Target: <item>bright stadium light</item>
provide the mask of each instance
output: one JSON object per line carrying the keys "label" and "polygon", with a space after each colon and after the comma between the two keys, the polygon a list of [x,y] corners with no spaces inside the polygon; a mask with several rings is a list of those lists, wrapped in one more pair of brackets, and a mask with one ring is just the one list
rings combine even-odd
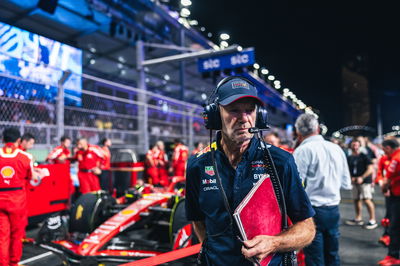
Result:
{"label": "bright stadium light", "polygon": [[202,99],[205,100],[207,99],[207,95],[204,93],[202,93],[201,96]]}
{"label": "bright stadium light", "polygon": [[197,26],[198,25],[198,21],[196,20],[192,20],[188,23],[192,26]]}
{"label": "bright stadium light", "polygon": [[222,33],[221,35],[220,33],[220,38],[221,40],[225,40],[225,41],[230,39],[230,35],[226,33]]}
{"label": "bright stadium light", "polygon": [[91,63],[92,65],[96,63],[96,60],[94,59],[90,59],[89,63],[90,61],[90,65]]}
{"label": "bright stadium light", "polygon": [[168,81],[170,80],[170,76],[167,74],[165,74],[164,77],[165,80]]}
{"label": "bright stadium light", "polygon": [[278,80],[275,80],[274,83],[274,85],[280,85],[282,83]]}
{"label": "bright stadium light", "polygon": [[192,2],[189,0],[181,0],[180,2],[182,6],[183,6],[187,7],[192,5]]}
{"label": "bright stadium light", "polygon": [[257,70],[261,67],[260,66],[258,63],[254,63],[253,65],[254,69],[258,69]]}
{"label": "bright stadium light", "polygon": [[122,63],[118,63],[117,65],[119,69],[122,69],[123,68],[123,64]]}
{"label": "bright stadium light", "polygon": [[279,84],[275,84],[275,88],[278,89],[282,88],[281,87],[281,85]]}
{"label": "bright stadium light", "polygon": [[287,88],[283,89],[284,94],[285,93],[289,93],[287,92],[291,91]]}
{"label": "bright stadium light", "polygon": [[261,73],[264,75],[266,75],[270,72],[266,69],[264,67],[261,71]]}
{"label": "bright stadium light", "polygon": [[200,30],[203,32],[206,30],[205,27],[201,27]]}
{"label": "bright stadium light", "polygon": [[191,13],[189,9],[185,8],[182,8],[180,13],[181,17],[185,17],[185,18],[190,16]]}
{"label": "bright stadium light", "polygon": [[206,35],[210,38],[213,36],[211,32],[210,32]]}
{"label": "bright stadium light", "polygon": [[229,46],[228,42],[224,41],[221,41],[220,44],[220,46],[225,48]]}
{"label": "bright stadium light", "polygon": [[269,75],[268,78],[268,80],[272,80],[271,81],[275,79],[276,78],[272,75]]}

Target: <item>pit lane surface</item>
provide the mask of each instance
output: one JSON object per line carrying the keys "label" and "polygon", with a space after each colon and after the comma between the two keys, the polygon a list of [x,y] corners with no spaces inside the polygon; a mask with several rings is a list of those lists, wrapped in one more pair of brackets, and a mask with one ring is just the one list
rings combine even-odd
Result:
{"label": "pit lane surface", "polygon": [[[374,265],[386,255],[387,249],[380,245],[377,241],[382,234],[383,229],[380,225],[376,229],[370,230],[364,229],[359,226],[349,226],[344,224],[345,219],[354,219],[354,210],[353,203],[351,199],[351,193],[348,191],[342,191],[342,202],[340,206],[341,219],[342,223],[340,227],[341,236],[340,239],[340,247],[341,265],[347,266],[366,265],[364,266]],[[25,244],[23,256],[21,261],[23,265],[38,266],[55,266],[64,265],[62,259],[57,255],[49,251],[31,244]],[[385,213],[384,198],[377,187],[374,196],[374,201],[376,204],[376,216],[379,223]],[[39,229],[37,228],[28,228],[27,233],[27,237],[35,237]],[[363,213],[364,221],[367,221],[367,212],[365,206],[363,206]],[[108,266],[119,265],[115,263],[104,263],[100,265]],[[176,266],[185,264],[178,262],[168,264]]]}

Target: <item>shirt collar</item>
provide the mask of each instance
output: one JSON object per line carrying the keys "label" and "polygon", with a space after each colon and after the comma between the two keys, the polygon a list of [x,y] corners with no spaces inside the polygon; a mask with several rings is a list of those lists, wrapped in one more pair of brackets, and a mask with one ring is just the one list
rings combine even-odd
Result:
{"label": "shirt collar", "polygon": [[308,137],[299,145],[302,145],[309,142],[316,141],[321,141],[325,139],[320,135],[315,135],[313,136]]}

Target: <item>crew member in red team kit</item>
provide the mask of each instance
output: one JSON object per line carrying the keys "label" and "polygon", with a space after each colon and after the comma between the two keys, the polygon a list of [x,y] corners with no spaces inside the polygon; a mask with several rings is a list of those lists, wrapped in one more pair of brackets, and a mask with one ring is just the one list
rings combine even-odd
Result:
{"label": "crew member in red team kit", "polygon": [[146,153],[145,163],[146,171],[146,178],[148,183],[154,185],[159,185],[160,180],[159,179],[158,166],[158,162],[159,150],[157,146],[158,145],[152,145],[150,150]]}
{"label": "crew member in red team kit", "polygon": [[26,133],[24,134],[23,134],[20,140],[20,142],[18,148],[22,150],[22,151],[26,151],[33,148],[33,147],[35,143],[35,137],[30,133]]}
{"label": "crew member in red team kit", "polygon": [[[382,235],[378,241],[380,243],[387,247],[389,245],[390,241],[389,230],[388,231],[390,212],[390,199],[389,201],[390,192],[387,191],[384,195],[385,197],[385,202],[386,212],[385,217],[381,220],[381,224],[384,228],[384,231]],[[387,168],[389,166],[390,162],[390,156],[389,158],[386,154],[381,156],[378,162],[377,175],[376,179],[375,180],[375,184],[377,184],[381,187],[382,187],[385,181]]]}
{"label": "crew member in red team kit", "polygon": [[191,155],[195,155],[204,149],[204,144],[202,142],[198,142],[196,143],[195,144],[195,148],[192,152]]}
{"label": "crew member in red team kit", "polygon": [[166,153],[165,152],[165,146],[163,141],[157,141],[156,146],[157,144],[158,152],[157,161],[159,182],[162,186],[167,187],[169,184],[168,165],[168,158]]}
{"label": "crew member in red team kit", "polygon": [[173,151],[172,160],[172,168],[170,168],[170,170],[173,174],[173,176],[185,176],[186,166],[186,162],[188,158],[188,154],[189,152],[188,147],[183,144],[179,139],[175,139],[175,146]]}
{"label": "crew member in red team kit", "polygon": [[22,254],[22,239],[25,233],[25,228],[27,224],[27,207],[25,186],[26,188],[27,179],[33,178],[36,179],[36,174],[33,169],[33,163],[31,155],[17,148],[20,143],[20,134],[17,129],[10,128],[3,130],[3,140],[5,144],[0,150],[0,244],[0,266],[18,265]]}
{"label": "crew member in red team kit", "polygon": [[393,265],[400,265],[400,196],[400,150],[398,142],[394,139],[387,139],[382,142],[382,148],[385,153],[390,159],[389,165],[386,169],[386,176],[382,190],[383,194],[388,190],[390,193],[389,202],[390,202],[389,206],[390,218],[389,230],[390,242],[388,248],[388,255],[382,260],[377,263],[380,265],[388,266]]}
{"label": "crew member in red team kit", "polygon": [[68,157],[69,159],[71,155],[70,147],[71,143],[71,139],[69,137],[63,136],[60,140],[61,144],[53,149],[48,155],[46,159],[46,161],[54,163],[64,164],[65,163],[69,163]]}
{"label": "crew member in red team kit", "polygon": [[104,155],[100,147],[88,143],[87,139],[84,138],[80,138],[77,143],[77,151],[74,158],[76,161],[77,159],[79,164],[78,169],[78,176],[80,187],[80,192],[85,193],[100,190],[100,186],[99,181],[97,175],[101,174],[100,166],[103,159],[104,159]]}
{"label": "crew member in red team kit", "polygon": [[104,156],[100,167],[102,172],[99,176],[100,184],[101,189],[110,193],[112,193],[113,187],[113,185],[112,174],[110,170],[111,166],[111,153],[109,148],[111,147],[112,143],[110,139],[106,138],[105,138],[100,141],[101,147],[100,147],[103,152]]}

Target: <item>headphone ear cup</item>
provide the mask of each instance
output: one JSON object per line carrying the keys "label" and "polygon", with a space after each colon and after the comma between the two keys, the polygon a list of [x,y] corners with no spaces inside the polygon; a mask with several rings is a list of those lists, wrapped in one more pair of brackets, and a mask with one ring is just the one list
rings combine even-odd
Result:
{"label": "headphone ear cup", "polygon": [[267,129],[269,128],[268,123],[268,112],[266,108],[261,106],[260,105],[257,109],[256,122],[256,127],[259,129]]}
{"label": "headphone ear cup", "polygon": [[217,104],[216,103],[212,103],[204,107],[203,116],[204,122],[206,129],[213,130],[221,130],[222,128],[222,124],[219,109]]}

